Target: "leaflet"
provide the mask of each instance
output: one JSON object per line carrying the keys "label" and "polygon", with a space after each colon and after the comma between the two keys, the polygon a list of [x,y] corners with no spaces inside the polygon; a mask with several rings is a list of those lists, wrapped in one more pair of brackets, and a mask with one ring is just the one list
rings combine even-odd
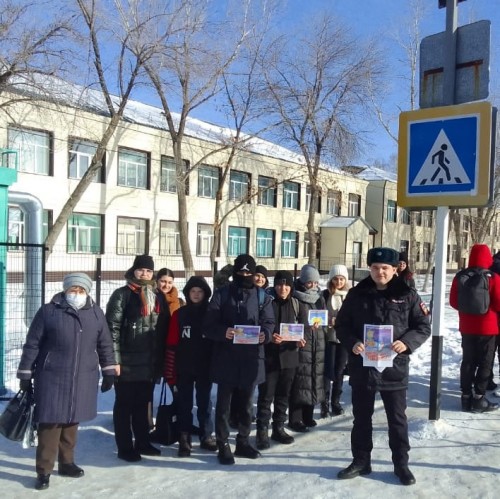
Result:
{"label": "leaflet", "polygon": [[321,310],[311,309],[308,313],[308,324],[312,326],[316,325],[317,324],[320,326],[328,326],[328,311],[326,310]]}
{"label": "leaflet", "polygon": [[392,350],[391,346],[393,342],[393,325],[378,325],[364,324],[364,339],[365,351],[361,354],[363,357],[363,365],[366,367],[375,367],[380,373],[387,367],[393,367],[393,360],[397,353]]}
{"label": "leaflet", "polygon": [[233,338],[233,344],[258,344],[259,342],[260,326],[242,325],[235,325],[234,328],[236,331]]}
{"label": "leaflet", "polygon": [[301,341],[304,337],[304,324],[288,323],[280,323],[280,336],[283,341]]}

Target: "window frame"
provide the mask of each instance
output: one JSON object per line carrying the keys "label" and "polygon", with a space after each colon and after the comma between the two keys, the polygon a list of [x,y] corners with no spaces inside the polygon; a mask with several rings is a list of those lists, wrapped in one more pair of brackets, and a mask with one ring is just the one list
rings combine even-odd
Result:
{"label": "window frame", "polygon": [[[128,255],[149,254],[149,219],[135,217],[117,216],[117,225],[116,234],[117,238],[116,251],[118,255]],[[120,233],[120,224],[122,224],[126,227],[130,227],[134,225],[131,223],[123,224],[126,221],[144,223],[144,228],[138,227],[139,224],[136,224],[135,230],[127,232]],[[136,239],[132,249],[128,244],[128,238],[133,237]],[[123,246],[120,243],[120,237],[126,237],[127,240]]]}
{"label": "window frame", "polygon": [[[300,184],[296,182],[288,181],[283,181],[283,198],[282,207],[285,209],[292,209],[290,210],[300,211]],[[294,187],[293,190],[289,187]]]}
{"label": "window frame", "polygon": [[251,177],[250,173],[231,169],[229,177],[229,200],[235,202],[243,202],[250,203],[249,188],[251,185]]}
{"label": "window frame", "polygon": [[[210,256],[212,247],[215,236],[214,232],[214,228],[212,224],[198,223],[197,226],[197,237],[196,256],[202,257],[206,257]],[[205,245],[209,248],[205,251],[202,251],[202,249]],[[202,234],[202,229],[210,229],[203,232]]]}
{"label": "window frame", "polygon": [[[218,192],[221,180],[220,171],[221,171],[219,167],[211,165],[203,164],[198,167],[198,197],[209,199],[216,199],[217,193]],[[205,180],[206,178],[209,182],[209,185],[206,185]],[[213,175],[202,175],[209,172]],[[208,195],[206,194],[206,190],[210,191]]]}
{"label": "window frame", "polygon": [[[150,157],[150,153],[146,151],[119,146],[118,151],[117,186],[134,189],[149,190],[150,188],[150,170],[151,164]],[[120,157],[123,155],[127,155],[139,157],[143,157],[146,161],[144,163],[128,160],[125,164],[125,172],[123,172],[124,165],[123,165],[125,158]],[[130,165],[135,165],[135,182],[133,185],[129,185],[128,181],[129,177],[129,169]],[[138,169],[142,167],[146,170],[143,172],[144,178],[144,185],[138,183],[140,179],[137,175]],[[124,180],[120,181],[122,177]]]}
{"label": "window frame", "polygon": [[[13,125],[9,125],[7,130],[9,149],[18,150],[17,165],[17,171],[25,173],[48,176],[53,176],[53,169],[54,159],[53,155],[54,141],[54,137],[52,132],[46,130],[31,128]],[[23,167],[26,154],[32,152],[34,162],[34,169]],[[42,137],[48,142],[44,145],[35,143],[27,143],[26,138],[35,136]],[[40,161],[37,161],[40,150],[44,151],[43,156],[45,159],[41,168],[37,166]],[[18,143],[17,138],[12,136],[13,133],[21,135],[21,144]],[[34,148],[34,152],[30,151],[30,148]]]}
{"label": "window frame", "polygon": [[[275,241],[276,235],[275,230],[271,229],[261,228],[256,228],[256,258],[274,258],[275,254]],[[261,252],[261,248],[264,246],[265,250]]]}
{"label": "window frame", "polygon": [[[247,227],[239,226],[228,226],[227,249],[227,256],[231,257],[235,257],[240,254],[244,254],[248,253],[249,241],[249,230]],[[240,231],[240,234],[231,234],[231,231],[236,232]],[[233,244],[233,240],[237,240],[237,244]],[[243,246],[239,241],[244,241]]]}
{"label": "window frame", "polygon": [[[89,140],[76,137],[68,137],[68,178],[71,179],[80,180],[86,172],[90,166],[94,156],[97,151],[98,145],[97,143]],[[76,169],[80,170],[79,165],[80,159],[84,157],[88,158],[88,164],[82,173],[79,175],[80,171],[77,171],[77,176],[72,176],[72,155],[76,155],[77,161]],[[103,157],[101,166],[95,175],[92,181],[96,183],[105,183],[105,176],[106,152]],[[93,147],[94,149],[93,154],[86,153],[82,151],[74,150],[74,146],[75,142],[84,147]]]}
{"label": "window frame", "polygon": [[[92,213],[74,212],[68,218],[67,225],[67,231],[66,252],[69,254],[103,254],[104,232],[104,215]],[[93,218],[100,223],[94,225],[76,224],[74,219],[79,217],[83,221]],[[93,246],[93,241],[98,240],[97,246]],[[80,243],[81,240],[87,240],[87,242]]]}
{"label": "window frame", "polygon": [[[276,179],[260,175],[258,177],[258,192],[257,201],[258,205],[264,206],[268,206],[277,207],[277,192]],[[263,185],[263,181],[268,181],[267,185]]]}
{"label": "window frame", "polygon": [[[299,235],[297,231],[292,231],[282,230],[281,235],[280,254],[281,258],[298,258]],[[285,235],[289,235],[291,234],[295,235],[293,239],[289,238],[285,238]],[[289,248],[293,251],[286,251],[284,250]]]}

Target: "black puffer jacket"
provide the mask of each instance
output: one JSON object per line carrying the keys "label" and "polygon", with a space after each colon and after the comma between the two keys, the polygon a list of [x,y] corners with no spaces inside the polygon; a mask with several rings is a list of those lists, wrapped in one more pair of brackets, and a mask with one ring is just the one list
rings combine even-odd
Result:
{"label": "black puffer jacket", "polygon": [[[326,327],[321,327],[314,329],[308,325],[304,331],[305,346],[299,350],[299,366],[292,387],[290,400],[292,405],[296,406],[305,405],[314,405],[324,401],[325,397],[324,386],[324,370],[326,338]],[[314,292],[305,290],[305,289],[298,279],[295,284],[294,296],[301,302],[304,307],[306,315],[306,324],[309,310],[313,309],[318,310],[326,310],[326,305],[323,297],[318,288]]]}
{"label": "black puffer jacket", "polygon": [[[302,302],[291,296],[284,300],[276,296],[273,287],[268,293],[273,297],[273,308],[276,321],[275,330],[276,334],[280,332],[280,323],[291,324],[298,323],[304,324],[304,330],[308,329],[308,320],[306,307]],[[271,342],[265,345],[265,358],[266,372],[271,372],[286,368],[296,368],[299,364],[299,349],[296,343],[287,341],[280,344],[276,344]],[[298,315],[296,315],[295,308],[296,307],[298,311]],[[295,300],[296,306],[294,308],[293,300]]]}
{"label": "black puffer jacket", "polygon": [[106,318],[113,340],[116,361],[121,367],[120,381],[149,381],[162,376],[164,346],[166,331],[160,333],[156,327],[159,314],[156,310],[145,316],[141,316],[141,303],[140,296],[132,291],[128,286],[124,286],[114,291],[109,300],[106,309]]}
{"label": "black puffer jacket", "polygon": [[[410,288],[396,276],[389,282],[386,290],[378,291],[373,280],[370,276],[360,282],[357,286],[350,290],[336,318],[336,328],[337,336],[349,353],[349,366],[350,384],[363,386],[373,390],[398,390],[407,388],[409,373],[409,355],[425,342],[430,335],[430,326],[427,314],[427,309],[415,289]],[[386,368],[380,373],[375,367],[363,367],[363,357],[352,353],[353,346],[359,341],[363,342],[365,324],[382,325],[393,325],[393,340],[401,340],[407,347],[407,351],[396,356],[393,361],[393,367]]]}

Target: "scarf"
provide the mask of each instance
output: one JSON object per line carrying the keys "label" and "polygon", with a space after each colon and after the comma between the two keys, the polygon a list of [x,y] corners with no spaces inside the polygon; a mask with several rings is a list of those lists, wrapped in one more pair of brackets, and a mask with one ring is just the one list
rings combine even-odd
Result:
{"label": "scarf", "polygon": [[153,312],[160,313],[160,307],[153,290],[157,283],[153,280],[141,280],[132,278],[127,281],[128,287],[135,293],[139,295],[141,303],[141,316],[145,317],[149,315]]}
{"label": "scarf", "polygon": [[170,313],[170,316],[172,316],[174,312],[180,308],[180,303],[178,295],[178,291],[176,287],[174,285],[171,290],[167,293],[163,293],[166,301],[168,305]]}

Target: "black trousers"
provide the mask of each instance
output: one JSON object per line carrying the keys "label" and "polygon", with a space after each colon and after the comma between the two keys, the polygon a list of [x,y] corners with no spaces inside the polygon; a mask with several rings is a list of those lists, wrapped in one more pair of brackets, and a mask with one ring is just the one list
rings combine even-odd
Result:
{"label": "black trousers", "polygon": [[492,358],[491,371],[490,378],[492,382],[494,379],[494,370],[495,356],[495,352],[496,352],[498,360],[499,368],[499,375],[500,373],[500,335],[496,335],[495,338],[495,344],[494,353]]}
{"label": "black trousers", "polygon": [[57,457],[59,464],[69,464],[74,462],[74,451],[77,441],[78,423],[60,424],[40,423],[37,430],[38,440],[38,445],[36,451],[36,470],[37,474],[51,474],[53,470],[56,458]]}
{"label": "black trousers", "polygon": [[177,411],[179,430],[182,432],[191,432],[193,421],[192,413],[193,405],[193,393],[195,392],[197,408],[197,417],[200,429],[200,438],[209,437],[213,431],[213,421],[211,416],[212,410],[211,395],[212,383],[207,380],[184,374],[178,374],[177,379]]}
{"label": "black trousers", "polygon": [[[287,416],[287,411],[292,383],[296,372],[296,368],[286,368],[284,369],[266,372],[266,381],[258,386],[257,417],[257,427],[268,427],[272,415],[273,422],[278,423],[285,423]],[[274,401],[274,412],[271,414],[271,405]]]}
{"label": "black trousers", "polygon": [[[369,464],[371,460],[371,452],[373,448],[373,441],[372,434],[373,430],[372,421],[376,392],[365,388],[352,386],[352,403],[354,420],[351,435],[351,448],[354,461],[362,465]],[[407,401],[406,403],[407,389],[380,392],[387,418],[388,424],[389,445],[392,452],[392,459],[394,466],[408,466],[409,452],[410,448],[406,413]]]}
{"label": "black trousers", "polygon": [[481,395],[485,395],[491,372],[492,362],[494,357],[496,341],[496,336],[486,335],[462,334],[462,351],[463,355],[460,370],[460,383],[462,394],[468,395],[471,394],[473,386],[476,394]]}
{"label": "black trousers", "polygon": [[151,399],[152,387],[152,381],[119,381],[115,382],[115,403],[113,409],[113,419],[115,434],[115,439],[117,446],[119,452],[126,452],[132,450],[134,446],[133,437],[135,437],[135,446],[138,447],[149,443],[149,432],[148,405]]}
{"label": "black trousers", "polygon": [[344,377],[344,373],[348,360],[348,350],[339,343],[327,342],[325,353],[325,374],[324,378],[325,392],[325,401],[326,405],[330,401],[332,405],[339,402],[342,392]]}
{"label": "black trousers", "polygon": [[246,439],[250,435],[252,419],[253,405],[253,394],[255,389],[254,385],[243,388],[235,388],[232,386],[224,384],[218,384],[216,405],[215,418],[215,426],[216,438],[218,443],[225,443],[229,437],[230,432],[229,427],[229,418],[232,394],[235,389],[238,395],[239,405],[237,411],[239,415],[238,426],[238,433],[240,437]]}

